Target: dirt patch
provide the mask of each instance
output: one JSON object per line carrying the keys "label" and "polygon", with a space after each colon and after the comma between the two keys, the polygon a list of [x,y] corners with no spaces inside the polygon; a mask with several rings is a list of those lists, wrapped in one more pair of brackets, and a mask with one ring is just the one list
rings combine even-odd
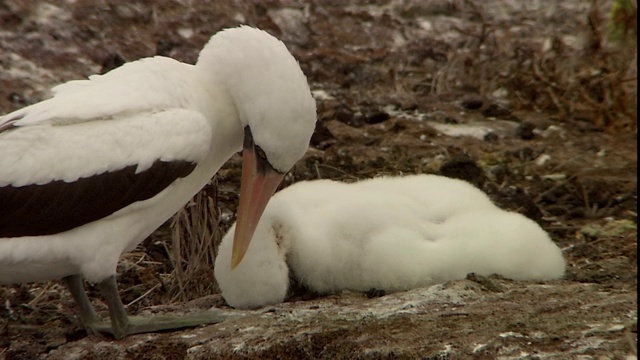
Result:
{"label": "dirt patch", "polygon": [[[0,114],[43,99],[52,85],[106,71],[124,61],[160,54],[193,63],[206,40],[220,29],[244,23],[263,28],[282,39],[301,63],[317,99],[319,120],[309,151],[286,178],[283,186],[305,179],[331,178],[348,181],[385,174],[439,173],[468,180],[485,191],[502,207],[520,212],[540,223],[560,246],[569,264],[565,279],[547,283],[528,283],[474,276],[435,287],[379,296],[346,292],[326,297],[301,296],[269,309],[238,311],[229,308],[215,291],[211,267],[184,268],[176,273],[172,260],[171,229],[167,223],[133,252],[123,255],[118,275],[122,298],[131,313],[182,312],[215,307],[230,317],[224,323],[184,331],[133,336],[121,341],[86,334],[77,325],[73,300],[58,282],[0,286],[0,359],[212,358],[482,358],[623,358],[637,353],[637,112],[636,45],[608,37],[610,1],[564,1],[541,4],[506,0],[485,2],[408,0],[328,2],[276,1],[247,3],[234,1],[192,2],[166,0],[153,2],[11,1],[0,2]],[[197,202],[211,208],[222,231],[232,223],[238,191],[239,158],[233,157]],[[97,291],[89,286],[89,294],[103,316],[107,311]],[[177,289],[175,277],[190,275],[198,279]],[[189,237],[219,236],[218,229],[210,227]],[[183,213],[180,222],[196,222]]]}

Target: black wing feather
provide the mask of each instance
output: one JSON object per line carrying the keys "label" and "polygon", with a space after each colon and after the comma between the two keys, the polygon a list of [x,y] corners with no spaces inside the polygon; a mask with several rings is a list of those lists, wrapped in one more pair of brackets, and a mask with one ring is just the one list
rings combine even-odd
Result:
{"label": "black wing feather", "polygon": [[149,199],[159,193],[176,180],[188,176],[197,165],[187,161],[177,161],[167,162],[156,160],[150,168],[137,174],[135,173],[137,166],[129,166],[122,169],[80,179],[70,183],[59,180],[40,185],[29,185],[18,187],[8,186],[0,187],[0,238],[7,237],[36,236],[57,234],[103,218],[135,202]]}

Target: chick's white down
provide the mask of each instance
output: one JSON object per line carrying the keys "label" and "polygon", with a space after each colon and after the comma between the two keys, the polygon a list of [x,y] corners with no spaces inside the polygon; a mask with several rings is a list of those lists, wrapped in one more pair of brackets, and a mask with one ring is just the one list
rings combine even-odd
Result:
{"label": "chick's white down", "polygon": [[291,186],[274,195],[266,209],[244,259],[235,270],[230,267],[231,246],[235,224],[222,240],[215,266],[215,275],[227,304],[237,308],[254,308],[283,301],[287,294],[290,274],[294,276],[300,284],[318,293],[329,293],[341,290],[365,291],[376,289],[392,292],[427,286],[464,277],[472,272],[482,275],[498,274],[516,280],[548,280],[563,277],[566,263],[560,250],[538,224],[520,214],[499,209],[483,192],[464,181],[433,175],[416,175],[396,178],[389,177],[366,180],[351,184],[327,180],[301,182]]}

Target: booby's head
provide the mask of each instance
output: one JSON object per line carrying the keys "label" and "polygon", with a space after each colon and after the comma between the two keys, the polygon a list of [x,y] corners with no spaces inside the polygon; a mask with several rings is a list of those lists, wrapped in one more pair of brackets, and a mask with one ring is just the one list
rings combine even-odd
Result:
{"label": "booby's head", "polygon": [[261,30],[244,26],[222,31],[213,36],[201,53],[196,66],[224,70],[215,81],[224,85],[234,101],[238,117],[244,129],[243,164],[238,220],[235,232],[231,267],[236,268],[246,252],[261,215],[285,173],[304,155],[315,127],[316,117],[316,106],[306,79],[296,60],[281,41]]}

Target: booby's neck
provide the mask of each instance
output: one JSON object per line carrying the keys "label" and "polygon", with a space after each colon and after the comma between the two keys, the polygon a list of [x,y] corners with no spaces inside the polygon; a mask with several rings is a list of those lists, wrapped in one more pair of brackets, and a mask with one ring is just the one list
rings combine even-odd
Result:
{"label": "booby's neck", "polygon": [[[200,90],[195,92],[200,101],[196,101],[197,110],[208,119],[212,133],[212,141],[210,147],[209,155],[205,161],[208,162],[212,158],[220,159],[224,162],[234,154],[242,149],[243,137],[243,125],[239,117],[238,110],[235,103],[223,82],[219,79],[225,75],[214,73],[204,77],[201,68],[194,67],[194,77],[193,82]],[[208,164],[212,169],[217,169],[224,164]],[[211,99],[216,99],[216,101],[211,101]]]}

